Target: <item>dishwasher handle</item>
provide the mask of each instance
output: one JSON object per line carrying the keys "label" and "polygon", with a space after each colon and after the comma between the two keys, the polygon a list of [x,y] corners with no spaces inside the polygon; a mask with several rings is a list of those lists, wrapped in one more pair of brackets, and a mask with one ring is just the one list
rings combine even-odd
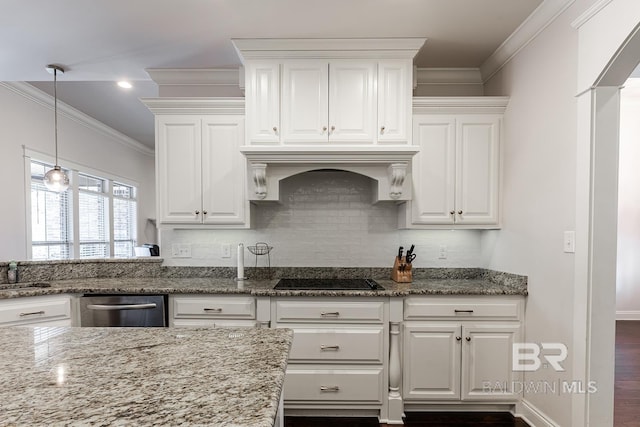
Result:
{"label": "dishwasher handle", "polygon": [[91,310],[114,311],[117,310],[130,310],[151,309],[155,309],[158,305],[155,303],[144,303],[142,304],[88,304],[86,307]]}

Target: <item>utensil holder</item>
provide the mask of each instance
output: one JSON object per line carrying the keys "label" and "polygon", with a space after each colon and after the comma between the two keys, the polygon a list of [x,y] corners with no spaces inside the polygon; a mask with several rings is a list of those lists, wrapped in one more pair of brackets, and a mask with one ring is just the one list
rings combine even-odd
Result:
{"label": "utensil holder", "polygon": [[396,282],[401,283],[412,283],[412,264],[407,262],[403,258],[395,257],[394,265],[392,271],[391,279]]}

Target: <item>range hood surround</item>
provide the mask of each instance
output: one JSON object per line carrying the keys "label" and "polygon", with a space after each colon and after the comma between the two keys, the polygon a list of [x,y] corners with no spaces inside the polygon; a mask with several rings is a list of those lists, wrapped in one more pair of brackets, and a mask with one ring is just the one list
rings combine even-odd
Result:
{"label": "range hood surround", "polygon": [[244,146],[239,150],[246,156],[248,163],[248,182],[249,192],[248,196],[251,201],[276,201],[280,199],[279,193],[280,181],[291,176],[314,170],[329,169],[343,170],[366,176],[374,180],[374,201],[406,201],[411,199],[411,159],[419,150],[415,146],[371,147],[326,147],[322,146],[304,147],[279,147]]}

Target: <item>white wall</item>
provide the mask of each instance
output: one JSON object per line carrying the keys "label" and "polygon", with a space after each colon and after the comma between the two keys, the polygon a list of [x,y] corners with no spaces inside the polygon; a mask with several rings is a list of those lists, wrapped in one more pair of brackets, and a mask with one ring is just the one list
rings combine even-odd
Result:
{"label": "white wall", "polygon": [[621,112],[619,158],[618,222],[617,292],[617,318],[640,319],[640,189],[638,185],[640,180],[640,119],[640,79],[630,79],[623,90],[621,96]]}
{"label": "white wall", "polygon": [[[52,98],[44,95],[45,100],[49,98],[45,105],[11,89],[13,86],[0,83],[0,157],[2,164],[0,171],[0,181],[5,183],[0,204],[0,260],[25,260],[27,255],[26,228],[28,216],[25,205],[26,190],[23,146],[31,150],[54,156],[53,107]],[[139,183],[138,226],[140,244],[153,239],[155,232],[147,226],[147,218],[155,218],[154,155],[144,154],[122,143],[120,139],[85,125],[59,112],[63,104],[59,101],[58,134],[60,164],[64,167],[65,160],[99,171],[103,171]]]}
{"label": "white wall", "polygon": [[[568,345],[570,356],[564,363],[566,372],[558,373],[549,368],[525,374],[525,381],[572,381],[572,371],[574,254],[563,253],[563,231],[575,229],[576,199],[576,106],[575,92],[577,76],[578,34],[569,24],[587,7],[587,1],[576,1],[505,66],[485,85],[485,95],[510,95],[510,101],[505,114],[504,186],[503,205],[504,220],[502,230],[488,233],[484,238],[484,250],[491,254],[487,268],[528,275],[529,295],[526,306],[525,337],[527,342],[559,342]],[[571,426],[572,399],[569,394],[542,393],[525,393],[525,400],[537,409],[549,420],[561,426]]]}
{"label": "white wall", "polygon": [[[481,230],[397,230],[397,204],[385,201],[372,206],[372,179],[361,175],[340,171],[314,171],[287,178],[281,182],[281,203],[252,205],[253,223],[251,230],[203,230],[165,229],[161,235],[161,249],[166,265],[236,266],[236,244],[252,245],[258,242],[266,242],[274,248],[271,254],[271,266],[360,267],[391,267],[399,245],[407,247],[416,244],[414,267],[482,267],[486,264],[481,252]],[[175,243],[191,245],[192,257],[187,259],[171,258],[171,245]],[[232,244],[232,258],[222,258],[222,244]],[[249,266],[255,265],[256,258],[247,251],[244,262]],[[448,259],[439,259],[440,246],[446,246]],[[265,266],[268,258],[260,256],[257,266]]]}

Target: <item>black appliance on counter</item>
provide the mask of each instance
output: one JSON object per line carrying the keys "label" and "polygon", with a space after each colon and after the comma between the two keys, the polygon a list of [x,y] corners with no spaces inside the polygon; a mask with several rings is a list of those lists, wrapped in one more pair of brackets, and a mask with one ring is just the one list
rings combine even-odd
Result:
{"label": "black appliance on counter", "polygon": [[279,290],[384,290],[384,288],[372,279],[312,279],[284,278],[279,280],[274,289]]}

